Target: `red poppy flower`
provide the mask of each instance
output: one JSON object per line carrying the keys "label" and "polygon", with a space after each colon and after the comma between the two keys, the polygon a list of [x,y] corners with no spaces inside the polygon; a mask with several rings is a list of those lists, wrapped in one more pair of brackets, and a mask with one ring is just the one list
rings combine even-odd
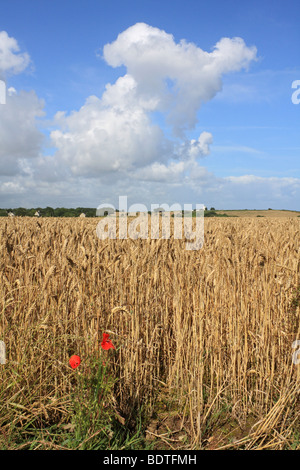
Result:
{"label": "red poppy flower", "polygon": [[105,333],[103,333],[103,339],[101,343],[101,345],[102,349],[107,350],[111,349],[109,348],[115,349],[115,347],[109,338],[109,334]]}
{"label": "red poppy flower", "polygon": [[69,363],[72,368],[75,369],[80,365],[81,361],[80,357],[78,355],[74,355],[69,359]]}

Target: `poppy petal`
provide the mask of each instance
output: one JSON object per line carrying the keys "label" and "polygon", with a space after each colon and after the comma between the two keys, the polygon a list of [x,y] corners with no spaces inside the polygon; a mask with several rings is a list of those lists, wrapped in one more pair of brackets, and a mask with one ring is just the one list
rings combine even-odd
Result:
{"label": "poppy petal", "polygon": [[109,334],[105,333],[103,333],[103,341],[102,339],[101,345],[102,349],[107,350],[111,349],[109,348],[115,349],[115,347],[111,341],[111,340],[107,339],[109,338]]}
{"label": "poppy petal", "polygon": [[72,368],[75,369],[80,365],[81,361],[80,357],[78,355],[74,355],[69,359],[69,363]]}

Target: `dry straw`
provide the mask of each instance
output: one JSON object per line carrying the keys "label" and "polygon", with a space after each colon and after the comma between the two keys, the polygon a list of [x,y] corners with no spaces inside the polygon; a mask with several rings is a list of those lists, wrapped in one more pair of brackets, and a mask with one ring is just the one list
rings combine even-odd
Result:
{"label": "dry straw", "polygon": [[292,445],[294,425],[299,417],[299,366],[292,363],[292,342],[300,338],[299,307],[290,308],[295,289],[300,283],[300,227],[297,219],[206,219],[204,247],[198,251],[186,251],[185,240],[99,240],[96,235],[97,219],[47,219],[16,218],[0,220],[0,339],[5,341],[7,361],[0,369],[0,397],[1,401],[0,426],[4,429],[11,423],[24,424],[34,419],[38,422],[68,419],[69,394],[72,389],[72,374],[68,365],[70,355],[79,353],[82,359],[98,352],[103,332],[108,331],[117,349],[112,366],[117,380],[115,395],[124,416],[135,404],[148,406],[148,411],[157,411],[158,404],[164,402],[181,416],[194,447],[204,446],[224,414],[245,429],[250,418],[257,424],[247,435],[226,446],[281,448]]}

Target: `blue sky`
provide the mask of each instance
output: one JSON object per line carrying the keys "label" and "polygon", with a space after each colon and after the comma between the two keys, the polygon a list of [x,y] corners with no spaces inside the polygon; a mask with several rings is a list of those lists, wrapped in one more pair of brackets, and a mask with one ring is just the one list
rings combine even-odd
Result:
{"label": "blue sky", "polygon": [[1,4],[0,19],[0,51],[0,79],[6,82],[6,104],[0,104],[0,207],[96,207],[104,202],[118,206],[118,196],[127,195],[129,204],[143,203],[149,208],[152,203],[203,204],[221,209],[270,208],[300,210],[300,105],[292,103],[292,83],[300,78],[300,12],[297,0],[247,1],[153,0],[127,1],[11,0]]}

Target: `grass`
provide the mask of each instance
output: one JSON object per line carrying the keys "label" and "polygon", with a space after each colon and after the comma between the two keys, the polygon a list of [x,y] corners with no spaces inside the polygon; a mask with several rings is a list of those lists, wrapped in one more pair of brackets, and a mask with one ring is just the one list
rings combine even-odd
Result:
{"label": "grass", "polygon": [[1,449],[28,450],[36,450],[40,449],[53,450],[132,450],[144,448],[146,444],[142,429],[142,418],[140,412],[136,417],[134,430],[125,426],[125,420],[118,412],[115,405],[113,393],[114,381],[108,370],[107,366],[102,363],[103,359],[90,358],[89,364],[85,364],[84,370],[74,370],[74,389],[70,397],[70,402],[68,411],[69,419],[63,423],[43,424],[38,426],[34,423],[30,422],[23,426],[10,426],[8,435],[4,432],[2,436]]}

